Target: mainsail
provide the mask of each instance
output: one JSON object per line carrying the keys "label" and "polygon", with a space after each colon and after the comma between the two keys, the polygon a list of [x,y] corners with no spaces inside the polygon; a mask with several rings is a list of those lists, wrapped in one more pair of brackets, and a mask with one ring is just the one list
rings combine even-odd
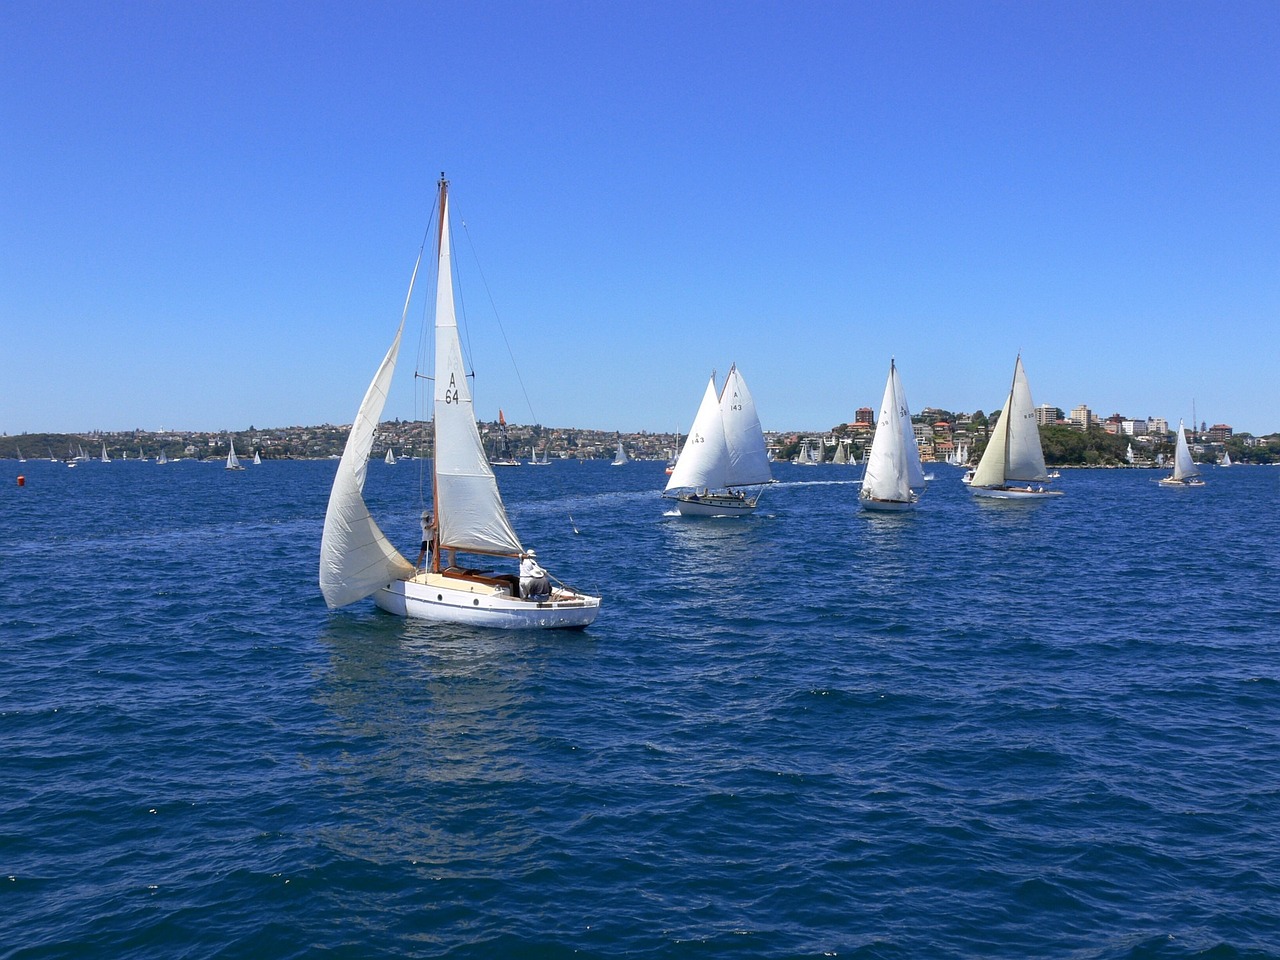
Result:
{"label": "mainsail", "polygon": [[772,480],[764,438],[754,401],[735,363],[731,368],[720,396],[719,404],[727,454],[726,463],[721,485],[731,487],[767,484]]}
{"label": "mainsail", "polygon": [[435,324],[434,434],[435,446],[433,495],[440,548],[510,556],[523,554],[523,548],[508,519],[498,488],[478,431],[457,329],[452,283],[450,238],[447,202],[447,184],[441,183],[438,277]]}

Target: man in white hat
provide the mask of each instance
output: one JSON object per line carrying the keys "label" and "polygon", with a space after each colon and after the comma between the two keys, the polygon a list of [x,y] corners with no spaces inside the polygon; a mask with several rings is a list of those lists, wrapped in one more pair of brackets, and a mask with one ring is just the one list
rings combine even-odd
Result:
{"label": "man in white hat", "polygon": [[547,572],[537,563],[535,550],[529,549],[522,557],[520,567],[520,595],[522,599],[544,599],[550,595],[551,587]]}

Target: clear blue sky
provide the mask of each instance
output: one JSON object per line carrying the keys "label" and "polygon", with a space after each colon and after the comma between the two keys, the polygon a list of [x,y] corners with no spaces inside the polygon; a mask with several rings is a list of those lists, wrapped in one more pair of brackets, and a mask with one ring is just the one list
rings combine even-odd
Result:
{"label": "clear blue sky", "polygon": [[[0,423],[6,433],[134,428],[225,429],[349,421],[394,330],[441,169],[453,185],[480,415],[623,431],[687,429],[711,370],[743,369],[767,429],[826,428],[879,401],[890,357],[895,355],[913,408],[998,409],[1021,350],[1036,402],[1140,417],[1197,418],[1263,434],[1280,429],[1280,4],[1179,2],[433,3],[94,2],[6,0],[0,9]],[[414,417],[410,377],[402,376],[385,415]],[[491,292],[533,409],[531,413],[487,303]]]}

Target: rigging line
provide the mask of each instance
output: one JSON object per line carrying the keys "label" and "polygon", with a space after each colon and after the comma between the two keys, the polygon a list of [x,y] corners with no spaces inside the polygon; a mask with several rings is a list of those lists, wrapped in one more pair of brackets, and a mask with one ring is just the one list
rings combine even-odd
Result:
{"label": "rigging line", "polygon": [[462,225],[476,263],[476,267],[490,301],[498,327],[501,333],[513,365],[514,370],[534,423],[540,422],[534,410],[509,341],[500,317],[498,310],[477,255],[474,248],[474,243],[471,237],[465,220],[462,220]]}

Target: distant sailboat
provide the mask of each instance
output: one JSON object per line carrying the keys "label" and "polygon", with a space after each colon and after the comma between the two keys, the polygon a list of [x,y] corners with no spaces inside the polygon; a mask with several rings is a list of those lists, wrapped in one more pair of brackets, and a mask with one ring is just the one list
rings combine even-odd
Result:
{"label": "distant sailboat", "polygon": [[240,462],[235,452],[233,439],[231,440],[229,451],[224,469],[231,470],[243,470],[244,468]]}
{"label": "distant sailboat", "polygon": [[1204,482],[1200,477],[1199,469],[1191,454],[1182,420],[1180,420],[1176,438],[1173,472],[1169,475],[1158,480],[1161,485],[1169,487],[1194,487],[1203,486]]}
{"label": "distant sailboat", "polygon": [[1131,466],[1135,463],[1135,456],[1131,443],[1127,445],[1125,457],[1126,462]]}
{"label": "distant sailboat", "polygon": [[914,508],[926,483],[905,394],[895,365],[892,360],[871,449],[867,457],[865,473],[860,493],[860,503],[864,509],[878,511],[906,511]]}
{"label": "distant sailboat", "polygon": [[622,441],[619,437],[616,442],[616,451],[615,456],[611,464],[613,466],[621,466],[625,465],[630,461],[624,449]]}
{"label": "distant sailboat", "polygon": [[717,394],[714,372],[709,381],[700,406],[664,492],[664,497],[675,499],[678,511],[685,516],[729,517],[750,514],[758,504],[759,490],[749,497],[741,488],[760,487],[773,482],[763,435],[755,405],[744,380],[735,365],[731,368],[722,390]]}
{"label": "distant sailboat", "polygon": [[675,437],[674,451],[666,463],[665,472],[668,476],[672,473],[679,459],[680,439],[680,433],[676,430]]}
{"label": "distant sailboat", "polygon": [[1223,455],[1219,463],[1219,467],[1229,467],[1233,465],[1233,462],[1230,457],[1229,452],[1224,449]]}
{"label": "distant sailboat", "polygon": [[319,585],[329,608],[340,607],[372,595],[378,607],[401,616],[495,628],[583,628],[593,621],[600,609],[601,598],[582,594],[562,585],[551,588],[549,595],[523,597],[518,578],[440,564],[442,552],[455,562],[455,551],[487,557],[530,558],[510,523],[476,424],[468,372],[463,363],[453,293],[447,180],[439,180],[433,429],[435,441],[431,467],[433,502],[431,529],[435,543],[430,568],[420,574],[392,545],[369,512],[363,498],[370,449],[394,373],[413,288],[412,279],[398,330],[359,407],[333,482],[321,542]]}
{"label": "distant sailboat", "polygon": [[499,435],[496,456],[490,463],[494,466],[520,466],[520,461],[512,454],[504,414],[500,408],[499,413]]}
{"label": "distant sailboat", "polygon": [[252,463],[255,465],[260,465],[262,462],[259,452],[256,449],[255,451]]}
{"label": "distant sailboat", "polygon": [[838,465],[847,465],[848,459],[845,442],[841,441],[837,443],[836,450],[832,463]]}
{"label": "distant sailboat", "polygon": [[392,449],[389,447],[384,458],[384,463],[390,466],[394,466],[397,462]]}
{"label": "distant sailboat", "polygon": [[26,462],[26,458],[21,454],[20,446],[17,449],[17,457],[19,462]]}
{"label": "distant sailboat", "polygon": [[1062,495],[1061,491],[1046,490],[1043,486],[1034,486],[1050,479],[1045,463],[1030,389],[1019,354],[1010,391],[983,455],[969,482],[969,490],[977,496],[1000,499],[1042,499]]}
{"label": "distant sailboat", "polygon": [[101,447],[101,456],[100,458],[101,462],[106,463],[111,462],[111,458],[109,457],[107,449],[104,441]]}
{"label": "distant sailboat", "polygon": [[168,463],[168,459],[166,454],[163,448],[159,453],[157,457],[155,462],[159,465],[163,465]]}
{"label": "distant sailboat", "polygon": [[544,446],[542,458],[540,460],[537,451],[536,446],[531,446],[529,465],[536,466],[541,466],[550,465],[547,448]]}

